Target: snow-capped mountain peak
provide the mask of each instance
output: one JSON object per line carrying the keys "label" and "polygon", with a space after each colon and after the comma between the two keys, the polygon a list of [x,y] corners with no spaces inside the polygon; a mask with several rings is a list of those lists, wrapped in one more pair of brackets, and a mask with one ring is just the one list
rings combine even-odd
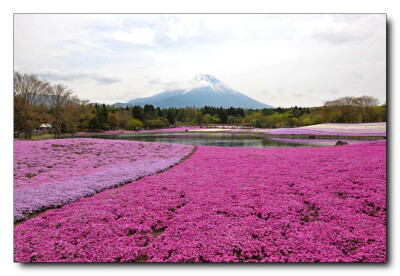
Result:
{"label": "snow-capped mountain peak", "polygon": [[193,89],[206,87],[211,88],[214,92],[219,93],[235,92],[231,89],[231,88],[213,76],[208,74],[197,74],[190,80],[186,82],[184,95],[185,94],[190,92],[194,90]]}
{"label": "snow-capped mountain peak", "polygon": [[164,108],[174,107],[177,108],[183,108],[189,106],[201,107],[208,106],[223,107],[225,108],[234,107],[251,108],[255,109],[266,108],[271,108],[273,107],[257,101],[247,96],[240,92],[234,90],[213,76],[208,74],[198,74],[175,90],[168,90],[150,97],[144,98],[137,98],[124,104],[119,104],[119,106],[152,104],[157,107]]}
{"label": "snow-capped mountain peak", "polygon": [[216,84],[222,82],[213,76],[209,74],[198,74],[193,77],[194,82],[195,81],[199,81],[197,82],[204,81],[211,84]]}

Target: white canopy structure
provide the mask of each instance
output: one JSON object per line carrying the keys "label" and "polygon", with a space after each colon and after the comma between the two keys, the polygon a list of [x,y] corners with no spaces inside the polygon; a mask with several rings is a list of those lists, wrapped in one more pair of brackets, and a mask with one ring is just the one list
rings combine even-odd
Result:
{"label": "white canopy structure", "polygon": [[49,124],[46,124],[44,123],[40,125],[39,128],[43,128],[41,129],[45,128],[46,129],[51,128],[53,127]]}

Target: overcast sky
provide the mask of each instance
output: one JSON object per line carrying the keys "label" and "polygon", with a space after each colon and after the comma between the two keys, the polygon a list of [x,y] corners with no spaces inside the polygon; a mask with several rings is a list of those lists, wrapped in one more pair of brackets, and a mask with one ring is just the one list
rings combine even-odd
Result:
{"label": "overcast sky", "polygon": [[80,98],[105,103],[125,102],[134,98],[151,96],[166,90],[176,89],[196,74],[211,74],[236,90],[266,104],[285,107],[296,106],[320,106],[326,101],[340,97],[368,95],[378,98],[381,104],[386,103],[386,18],[385,14],[373,15],[292,14],[246,15],[223,14],[207,15],[121,15],[15,14],[14,19],[14,70],[24,73],[33,73],[53,83],[63,83],[70,87]]}

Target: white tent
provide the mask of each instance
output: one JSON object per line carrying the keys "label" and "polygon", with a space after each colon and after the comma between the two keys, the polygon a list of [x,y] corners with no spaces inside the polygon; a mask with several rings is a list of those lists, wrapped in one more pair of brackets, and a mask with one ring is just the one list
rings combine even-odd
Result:
{"label": "white tent", "polygon": [[39,128],[44,129],[48,129],[52,127],[50,124],[46,124],[44,123],[40,125]]}

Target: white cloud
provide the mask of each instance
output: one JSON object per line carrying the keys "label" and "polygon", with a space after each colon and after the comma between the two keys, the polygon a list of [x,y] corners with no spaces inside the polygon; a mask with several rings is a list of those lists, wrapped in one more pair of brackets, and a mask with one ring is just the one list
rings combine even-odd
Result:
{"label": "white cloud", "polygon": [[[24,14],[15,16],[14,67],[28,73],[42,73],[46,70],[58,72],[57,77],[67,79],[69,84],[76,92],[93,101],[104,101],[112,104],[120,94],[121,101],[148,96],[176,87],[198,73],[212,74],[233,88],[262,102],[276,106],[310,106],[322,104],[320,98],[332,99],[339,96],[365,94],[373,96],[384,102],[386,93],[386,24],[384,15],[363,15],[297,14],[283,15],[279,14],[259,15],[216,14],[200,15],[187,14],[179,15],[37,15]],[[78,78],[79,73],[86,77]],[[336,95],[329,91],[337,91]]]}
{"label": "white cloud", "polygon": [[113,37],[118,40],[120,41],[132,43],[145,45],[152,46],[154,45],[154,35],[155,31],[149,28],[133,28],[127,31],[119,30],[113,33]]}

